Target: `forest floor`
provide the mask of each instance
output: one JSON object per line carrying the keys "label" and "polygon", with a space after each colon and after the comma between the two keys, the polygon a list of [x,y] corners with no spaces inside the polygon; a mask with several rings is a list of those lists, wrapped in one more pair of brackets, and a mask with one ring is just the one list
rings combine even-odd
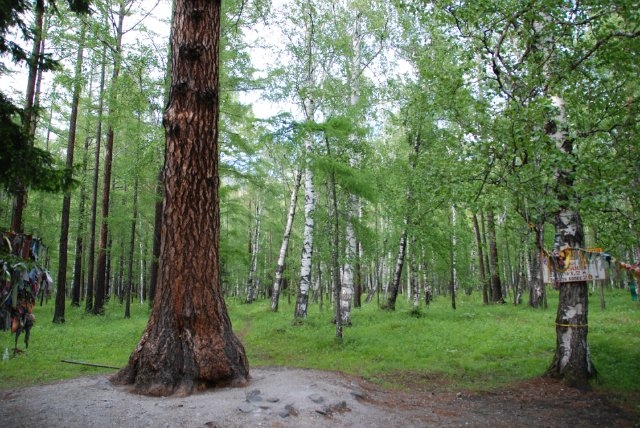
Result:
{"label": "forest floor", "polygon": [[[389,389],[356,377],[335,372],[283,367],[257,367],[251,369],[251,381],[244,387],[215,389],[183,397],[150,397],[131,394],[126,388],[113,386],[105,376],[82,377],[50,384],[0,391],[0,425],[8,427],[177,427],[181,428],[206,427],[422,427],[640,427],[640,414],[635,397],[610,397],[594,391],[585,392],[566,387],[561,383],[547,378],[536,378],[490,392],[451,391],[445,380],[403,373],[392,374],[395,384],[403,384],[403,389]],[[628,406],[617,404],[634,401]]]}

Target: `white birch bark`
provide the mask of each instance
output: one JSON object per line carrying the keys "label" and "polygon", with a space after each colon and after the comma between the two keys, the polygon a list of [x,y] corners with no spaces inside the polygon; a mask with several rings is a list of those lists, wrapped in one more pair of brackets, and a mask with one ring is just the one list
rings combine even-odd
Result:
{"label": "white birch bark", "polygon": [[259,250],[260,235],[261,213],[262,208],[258,200],[256,203],[255,222],[255,229],[252,243],[251,244],[251,259],[250,268],[248,276],[247,296],[246,301],[247,303],[251,303],[256,299],[257,295],[258,283],[255,277],[255,275],[257,268],[257,261]]}
{"label": "white birch bark", "polygon": [[[313,136],[309,134],[305,141],[305,152],[307,156],[305,165],[304,180],[305,199],[304,204],[304,219],[303,242],[301,258],[300,277],[299,287],[294,316],[295,319],[302,319],[306,317],[309,298],[309,291],[311,282],[313,247],[314,215],[316,200],[313,178],[314,178],[310,163],[310,159],[314,149]],[[314,83],[313,66],[313,56],[312,47],[314,34],[313,29],[313,18],[310,13],[309,20],[307,23],[306,36],[307,74],[306,79],[307,92],[303,101],[304,113],[307,121],[313,121],[315,118],[315,111],[314,100],[311,94],[311,89]]]}
{"label": "white birch bark", "polygon": [[301,182],[302,172],[299,168],[294,172],[294,180],[292,192],[290,200],[289,210],[283,236],[282,244],[281,245],[276,267],[273,286],[271,302],[271,308],[275,313],[278,309],[279,296],[286,255],[288,248],[292,228],[295,216],[297,204],[297,197]]}
{"label": "white birch bark", "polygon": [[[357,244],[354,223],[357,217],[358,198],[354,195],[350,195],[347,204],[347,216],[345,228],[345,262],[343,266],[343,280],[341,284],[340,304],[342,321],[344,326],[351,326],[350,314],[354,291],[355,266],[357,255]],[[354,32],[352,37],[353,55],[350,77],[350,85],[351,91],[349,105],[352,107],[358,104],[360,96],[360,88],[361,50],[361,24],[362,14],[357,10],[354,25]],[[357,164],[357,159],[351,158],[352,167]]]}

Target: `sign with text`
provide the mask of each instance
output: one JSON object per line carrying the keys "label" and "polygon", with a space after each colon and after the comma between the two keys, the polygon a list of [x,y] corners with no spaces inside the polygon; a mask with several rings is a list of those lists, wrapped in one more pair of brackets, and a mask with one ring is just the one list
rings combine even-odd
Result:
{"label": "sign with text", "polygon": [[560,283],[599,280],[605,279],[605,261],[599,257],[586,258],[580,251],[572,251],[568,261],[566,268],[559,269],[555,269],[554,262],[551,257],[542,257],[543,273],[545,283]]}

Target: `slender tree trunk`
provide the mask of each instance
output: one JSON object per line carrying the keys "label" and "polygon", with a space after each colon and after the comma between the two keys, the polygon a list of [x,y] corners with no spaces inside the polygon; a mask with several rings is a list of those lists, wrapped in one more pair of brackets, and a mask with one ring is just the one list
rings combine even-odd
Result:
{"label": "slender tree trunk", "polygon": [[95,257],[96,225],[97,221],[97,209],[98,191],[102,134],[102,125],[104,105],[106,72],[106,46],[103,46],[100,80],[99,93],[97,112],[96,141],[94,167],[94,173],[92,183],[92,194],[91,213],[89,233],[89,241],[87,271],[87,290],[85,306],[85,310],[88,314],[93,312],[94,289]]}
{"label": "slender tree trunk", "polygon": [[138,194],[139,180],[137,174],[134,180],[133,203],[133,210],[131,224],[131,231],[128,262],[128,274],[125,289],[125,311],[124,318],[130,318],[131,315],[130,310],[132,282],[133,282],[133,270],[135,249],[136,227],[138,212]]}
{"label": "slender tree trunk", "polygon": [[[34,37],[32,54],[28,62],[28,72],[26,93],[23,120],[23,128],[25,133],[29,138],[29,144],[32,144],[35,136],[35,129],[31,123],[36,120],[37,113],[34,108],[35,102],[35,93],[38,70],[42,53],[40,50],[42,46],[41,42],[43,34],[44,0],[36,0],[35,7],[34,30]],[[27,189],[19,182],[14,198],[12,210],[11,230],[19,233],[23,231],[23,212],[26,205],[27,193]]]}
{"label": "slender tree trunk", "polygon": [[451,220],[451,233],[452,231],[451,240],[451,274],[450,285],[451,299],[452,309],[456,310],[456,293],[458,285],[457,272],[457,265],[456,267],[457,259],[456,257],[457,245],[456,227],[457,221],[457,211],[455,205],[452,205],[451,209],[452,213]]}
{"label": "slender tree trunk", "polygon": [[[389,310],[395,310],[395,305],[400,284],[405,255],[406,253],[408,226],[410,221],[409,213],[412,208],[413,197],[411,183],[408,187],[406,195],[406,204],[404,220],[404,227],[400,239],[398,253],[396,260],[394,274],[391,283],[388,288],[388,300],[385,308]],[[413,152],[410,156],[411,172],[415,170],[418,158],[420,152],[421,138],[419,134],[417,134],[413,142]]]}
{"label": "slender tree trunk", "polygon": [[342,324],[347,327],[352,325],[351,316],[351,308],[354,292],[354,285],[355,275],[354,268],[357,257],[357,244],[354,223],[358,215],[353,211],[357,205],[357,198],[353,195],[349,195],[347,203],[347,218],[345,226],[345,262],[343,268],[343,280],[341,283],[341,292],[340,296],[341,304],[341,308]]}
{"label": "slender tree trunk", "polygon": [[251,303],[257,298],[258,284],[255,276],[257,268],[257,260],[259,252],[260,231],[261,207],[259,201],[256,201],[255,220],[255,227],[252,241],[250,244],[250,250],[251,256],[250,267],[248,276],[247,293],[246,303]]}
{"label": "slender tree trunk", "polygon": [[420,308],[420,286],[418,262],[417,246],[416,237],[412,234],[409,254],[410,266],[410,281],[412,300],[413,311],[417,313]]}
{"label": "slender tree trunk", "polygon": [[[71,193],[65,193],[62,206],[60,236],[56,302],[53,320],[54,323],[65,323],[65,305],[67,272],[69,223],[71,199]],[[77,51],[74,78],[73,92],[67,149],[66,167],[69,171],[73,170],[79,101],[82,88],[81,79],[83,60],[85,32],[85,25],[83,24],[80,31],[80,39]]]}
{"label": "slender tree trunk", "polygon": [[483,249],[480,230],[478,220],[477,213],[473,212],[473,225],[476,239],[478,256],[478,264],[482,286],[482,292],[483,304],[489,304],[489,299],[487,289],[487,279],[484,262]]}
{"label": "slender tree trunk", "polygon": [[[344,303],[342,296],[340,273],[340,267],[338,254],[340,249],[339,229],[339,215],[336,186],[335,171],[331,171],[330,182],[330,187],[332,198],[332,214],[333,224],[331,248],[332,280],[334,287],[335,316],[336,332],[336,336],[339,340],[343,340],[343,315]],[[329,146],[328,138],[325,138],[327,149],[327,155],[331,157]]]}
{"label": "slender tree trunk", "polygon": [[[311,166],[311,157],[314,150],[313,137],[309,134],[305,141],[305,152],[307,157],[305,162],[304,185],[305,193],[303,243],[301,259],[300,280],[294,315],[295,320],[300,321],[306,317],[309,298],[309,291],[311,282],[313,247],[314,217],[316,199]],[[314,75],[313,50],[314,32],[313,17],[310,11],[309,20],[306,24],[306,38],[307,74],[306,78],[307,94],[303,101],[306,120],[313,121],[315,114],[315,101],[312,97],[310,89],[314,86]]]}
{"label": "slender tree trunk", "polygon": [[87,166],[89,155],[89,148],[90,138],[85,136],[85,141],[82,164],[82,180],[80,188],[78,222],[74,261],[74,274],[72,282],[72,298],[71,305],[75,307],[79,307],[82,296],[84,280],[83,269],[84,246],[85,220],[86,190],[86,182]]}
{"label": "slender tree trunk", "polygon": [[401,279],[403,266],[405,261],[405,257],[407,244],[407,224],[408,220],[405,216],[404,222],[405,224],[401,233],[393,277],[388,289],[387,309],[391,310],[395,310],[395,304],[396,302]]}
{"label": "slender tree trunk", "polygon": [[500,279],[498,256],[496,237],[495,222],[493,209],[489,209],[487,215],[487,225],[489,237],[489,251],[491,270],[491,301],[494,303],[505,303],[502,293],[502,287]]}
{"label": "slender tree trunk", "polygon": [[[95,293],[94,298],[93,313],[97,315],[104,313],[104,305],[108,287],[106,283],[107,279],[107,260],[108,238],[109,234],[108,225],[110,195],[114,140],[114,127],[112,115],[116,108],[114,96],[111,94],[109,104],[109,121],[106,139],[105,152],[101,218],[100,237],[98,249],[98,257],[97,261]],[[126,14],[126,0],[120,0],[120,6],[116,31],[116,45],[114,48],[114,65],[110,84],[112,93],[116,91],[120,71],[121,61],[120,55],[121,51],[123,32],[123,25]]]}
{"label": "slender tree trunk", "polygon": [[233,333],[222,293],[220,270],[220,224],[218,164],[219,72],[221,2],[208,0],[176,0],[171,36],[172,58],[172,79],[170,100],[164,116],[167,147],[164,178],[165,184],[159,277],[151,316],[143,336],[131,355],[127,366],[111,379],[117,383],[132,384],[137,392],[159,396],[177,394],[184,395],[205,387],[245,384],[250,373],[243,346]]}
{"label": "slender tree trunk", "polygon": [[300,169],[297,169],[294,174],[294,181],[290,201],[289,210],[285,227],[282,241],[275,271],[275,274],[271,299],[271,309],[274,313],[278,310],[279,296],[282,283],[282,278],[285,266],[285,261],[292,229],[297,205],[297,198],[301,182],[302,173]]}

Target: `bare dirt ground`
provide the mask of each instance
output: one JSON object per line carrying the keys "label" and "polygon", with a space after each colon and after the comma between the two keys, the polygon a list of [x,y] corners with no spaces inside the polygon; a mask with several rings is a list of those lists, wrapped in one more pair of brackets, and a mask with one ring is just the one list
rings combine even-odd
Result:
{"label": "bare dirt ground", "polygon": [[251,368],[251,382],[243,388],[223,388],[183,397],[156,398],[131,394],[126,388],[113,386],[105,376],[83,377],[56,383],[12,390],[0,391],[0,426],[13,428],[22,427],[163,427],[224,427],[493,427],[640,427],[640,414],[637,406],[621,407],[608,397],[594,392],[581,392],[549,379],[534,379],[494,392],[471,393],[463,391],[448,392],[438,380],[404,374],[400,380],[407,387],[402,391],[386,389],[356,377],[333,372],[281,367]]}

